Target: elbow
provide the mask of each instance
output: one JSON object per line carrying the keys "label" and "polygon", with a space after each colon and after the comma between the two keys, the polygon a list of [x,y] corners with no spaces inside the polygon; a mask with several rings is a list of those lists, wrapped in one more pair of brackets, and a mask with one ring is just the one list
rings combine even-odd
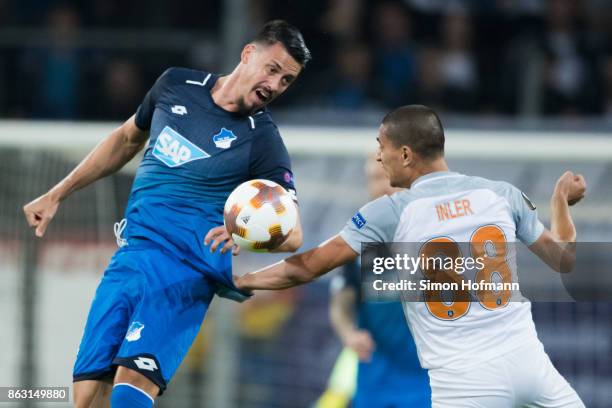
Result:
{"label": "elbow", "polygon": [[564,274],[572,272],[574,268],[576,261],[576,252],[575,243],[567,243],[560,245],[560,251],[553,257],[554,261],[549,262],[549,264],[556,272]]}
{"label": "elbow", "polygon": [[560,260],[560,264],[559,273],[569,273],[573,271],[576,260],[576,245],[575,241],[571,241],[566,243],[563,247],[561,254]]}
{"label": "elbow", "polygon": [[557,272],[564,274],[572,272],[574,268],[576,260],[576,255],[574,251],[564,251],[563,255],[562,253],[560,264]]}
{"label": "elbow", "polygon": [[566,246],[570,244],[575,243],[577,236],[575,227],[572,224],[563,228],[558,226],[552,230],[553,237],[554,241],[560,245]]}

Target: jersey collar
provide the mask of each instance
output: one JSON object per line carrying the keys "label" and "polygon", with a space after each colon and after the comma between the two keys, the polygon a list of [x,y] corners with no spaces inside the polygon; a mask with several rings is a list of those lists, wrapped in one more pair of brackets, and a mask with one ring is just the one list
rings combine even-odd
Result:
{"label": "jersey collar", "polygon": [[430,181],[435,180],[451,177],[455,177],[461,175],[457,172],[445,171],[438,171],[423,175],[416,179],[411,185],[410,189],[414,189],[414,188]]}

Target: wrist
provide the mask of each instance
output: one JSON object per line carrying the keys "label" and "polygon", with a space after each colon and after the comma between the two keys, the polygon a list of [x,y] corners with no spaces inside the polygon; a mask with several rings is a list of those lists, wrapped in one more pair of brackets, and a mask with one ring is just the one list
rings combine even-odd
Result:
{"label": "wrist", "polygon": [[249,274],[245,274],[245,275],[238,277],[234,277],[234,283],[237,289],[238,289],[242,292],[252,294],[253,290],[254,289],[249,286],[248,281]]}
{"label": "wrist", "polygon": [[61,201],[65,198],[65,194],[62,190],[61,186],[59,185],[50,190],[47,194],[47,195],[49,199],[50,200],[55,203],[59,203]]}
{"label": "wrist", "polygon": [[555,188],[555,189],[551,198],[551,201],[561,200],[567,202],[569,194],[568,193],[565,189],[559,188]]}
{"label": "wrist", "polygon": [[353,327],[346,327],[339,333],[342,343],[346,346],[350,346],[351,342],[352,339],[357,331],[357,329]]}
{"label": "wrist", "polygon": [[55,202],[58,203],[64,200],[75,190],[77,185],[77,181],[72,173],[71,173],[62,180],[51,189],[48,193],[49,198]]}

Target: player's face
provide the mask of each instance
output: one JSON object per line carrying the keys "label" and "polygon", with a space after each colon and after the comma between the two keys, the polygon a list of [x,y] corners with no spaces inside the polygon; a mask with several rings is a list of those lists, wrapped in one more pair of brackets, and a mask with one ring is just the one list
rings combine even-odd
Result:
{"label": "player's face", "polygon": [[299,74],[302,68],[300,64],[289,54],[281,43],[276,43],[268,46],[260,44],[248,44],[243,51],[243,60],[245,67],[243,94],[241,100],[244,110],[251,112],[256,111],[264,107],[281,94],[292,84]]}
{"label": "player's face", "polygon": [[377,138],[379,145],[379,149],[377,153],[377,159],[381,164],[389,179],[390,185],[393,187],[408,187],[405,182],[408,177],[409,179],[409,168],[405,165],[406,161],[404,154],[405,153],[402,147],[395,147],[391,141],[387,137],[385,133],[385,128],[382,124],[379,129],[379,134]]}

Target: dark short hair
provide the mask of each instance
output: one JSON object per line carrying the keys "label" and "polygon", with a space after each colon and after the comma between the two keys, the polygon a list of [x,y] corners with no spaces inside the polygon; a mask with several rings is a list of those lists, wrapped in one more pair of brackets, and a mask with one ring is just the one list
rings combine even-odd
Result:
{"label": "dark short hair", "polygon": [[300,31],[294,26],[283,20],[274,20],[266,23],[255,37],[252,42],[263,44],[270,45],[280,42],[291,56],[304,68],[311,59],[311,53],[307,47]]}
{"label": "dark short hair", "polygon": [[382,121],[382,125],[385,126],[385,135],[396,148],[406,145],[423,159],[432,159],[443,156],[445,139],[443,126],[438,116],[433,109],[422,105],[407,105],[396,109],[385,116]]}

